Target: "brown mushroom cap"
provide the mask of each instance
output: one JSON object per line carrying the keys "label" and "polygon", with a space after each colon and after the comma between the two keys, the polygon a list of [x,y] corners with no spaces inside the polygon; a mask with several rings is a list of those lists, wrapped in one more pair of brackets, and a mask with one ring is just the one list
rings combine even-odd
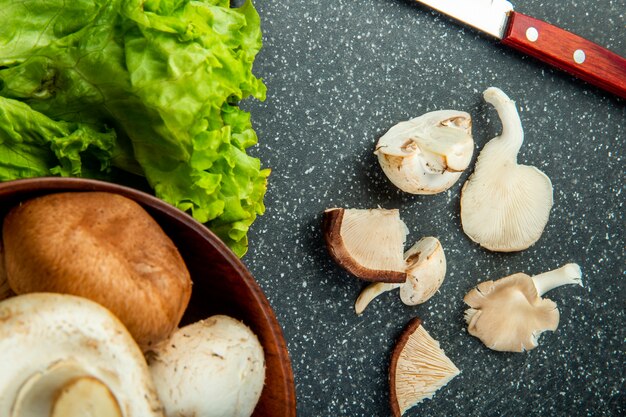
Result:
{"label": "brown mushroom cap", "polygon": [[357,209],[332,208],[324,211],[323,224],[325,240],[331,257],[346,270],[359,278],[369,281],[394,282],[403,282],[407,279],[406,264],[403,258],[403,249],[407,231],[405,224],[400,218],[398,210],[374,209],[363,210]]}
{"label": "brown mushroom cap", "polygon": [[6,275],[6,271],[4,257],[4,250],[2,242],[0,240],[0,301],[9,297],[15,295],[11,289]]}
{"label": "brown mushroom cap", "polygon": [[489,348],[498,351],[520,352],[533,349],[537,346],[537,338],[545,330],[556,330],[559,322],[559,312],[555,303],[548,299],[542,299],[539,295],[531,277],[522,273],[517,273],[495,281],[486,281],[481,283],[464,297],[465,303],[472,307],[465,312],[465,317],[470,334],[477,337]]}
{"label": "brown mushroom cap", "polygon": [[52,194],[30,200],[12,210],[5,219],[3,229],[7,278],[12,289],[18,294],[37,292],[53,292],[77,295],[93,300],[109,309],[123,322],[143,350],[168,336],[176,329],[190,298],[191,280],[186,265],[174,244],[150,215],[134,201],[116,194],[99,192],[77,192]]}
{"label": "brown mushroom cap", "polygon": [[420,318],[414,318],[407,326],[401,335],[394,348],[392,355],[389,374],[390,392],[390,403],[394,417],[399,417],[410,408],[427,398],[432,398],[436,391],[443,387],[451,380],[461,372],[445,354],[437,341],[432,338],[423,327]]}

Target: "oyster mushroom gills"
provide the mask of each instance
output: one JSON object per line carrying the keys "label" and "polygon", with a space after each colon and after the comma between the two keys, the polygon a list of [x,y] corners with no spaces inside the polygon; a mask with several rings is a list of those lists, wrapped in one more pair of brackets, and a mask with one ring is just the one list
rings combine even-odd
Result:
{"label": "oyster mushroom gills", "polygon": [[331,256],[339,265],[358,278],[369,281],[396,282],[404,282],[407,276],[405,262],[403,258],[403,250],[408,228],[401,219],[397,209],[354,209],[332,208],[326,210],[323,215],[323,228],[326,245]]}
{"label": "oyster mushroom gills", "polygon": [[355,304],[355,312],[360,315],[372,300],[384,292],[399,288],[402,302],[407,305],[416,305],[424,303],[434,295],[443,283],[446,272],[446,260],[443,248],[438,239],[434,237],[424,237],[408,250],[404,254],[406,264],[407,280],[403,283],[373,283],[367,286],[360,294]]}
{"label": "oyster mushroom gills", "polygon": [[143,350],[168,337],[176,328],[189,302],[191,291],[191,279],[185,263],[174,244],[152,217],[134,201],[117,194],[101,192],[68,192],[48,195],[29,200],[11,210],[4,219],[3,238],[6,275],[10,288],[16,293],[47,292],[67,293],[88,298],[103,305],[120,318]]}
{"label": "oyster mushroom gills", "polygon": [[436,340],[432,338],[424,328],[419,318],[415,318],[408,323],[393,349],[389,372],[390,404],[394,417],[398,417],[402,415],[410,408],[427,399],[432,398],[437,391],[448,383],[459,374],[459,370],[445,354]]}
{"label": "oyster mushroom gills", "polygon": [[538,344],[538,337],[546,330],[556,331],[560,318],[556,303],[549,299],[541,298],[546,292],[563,285],[572,284],[582,285],[582,272],[577,264],[571,263],[554,270],[531,277],[522,273],[513,274],[495,281],[486,281],[479,284],[464,297],[464,301],[470,308],[464,311],[469,333],[478,338],[489,348],[497,351],[520,352],[534,349]]}
{"label": "oyster mushroom gills", "polygon": [[518,164],[517,157],[523,142],[523,131],[520,119],[514,102],[498,88],[491,87],[484,91],[484,99],[494,106],[502,122],[502,133],[488,142],[478,156],[474,171],[462,187],[460,204],[461,208],[461,219],[463,230],[469,238],[483,247],[492,251],[507,252],[524,250],[533,244],[540,238],[547,223],[553,202],[553,191],[551,181],[545,174],[535,167]]}
{"label": "oyster mushroom gills", "polygon": [[0,354],[3,359],[0,365],[0,415],[8,417],[82,417],[89,415],[96,417],[163,417],[162,408],[145,359],[137,344],[122,323],[110,312],[100,305],[85,298],[62,294],[42,293],[33,293],[12,297],[0,302]]}
{"label": "oyster mushroom gills", "polygon": [[403,191],[414,194],[435,194],[446,190],[454,184],[471,162],[474,144],[471,132],[471,117],[468,113],[454,110],[440,110],[427,113],[413,119],[396,124],[380,138],[376,146],[375,154],[384,173],[393,184]]}
{"label": "oyster mushroom gills", "polygon": [[250,417],[261,395],[265,377],[265,363],[263,349],[256,336],[249,328],[236,319],[222,315],[217,315],[181,328],[168,339],[155,346],[148,354],[150,369],[167,417],[191,416],[214,417]]}

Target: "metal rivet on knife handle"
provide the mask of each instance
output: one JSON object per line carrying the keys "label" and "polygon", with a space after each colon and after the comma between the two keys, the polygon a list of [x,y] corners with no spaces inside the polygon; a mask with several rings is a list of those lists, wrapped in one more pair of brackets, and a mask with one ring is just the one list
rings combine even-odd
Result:
{"label": "metal rivet on knife handle", "polygon": [[578,49],[575,51],[574,50],[573,57],[574,61],[578,64],[582,64],[585,61],[586,57],[584,50]]}
{"label": "metal rivet on knife handle", "polygon": [[531,42],[536,42],[539,36],[538,30],[534,27],[530,26],[526,31],[526,38]]}

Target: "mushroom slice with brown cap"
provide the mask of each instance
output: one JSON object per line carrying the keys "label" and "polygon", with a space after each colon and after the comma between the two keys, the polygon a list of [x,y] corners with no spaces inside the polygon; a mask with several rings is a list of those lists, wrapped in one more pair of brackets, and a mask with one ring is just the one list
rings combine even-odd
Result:
{"label": "mushroom slice with brown cap", "polygon": [[247,417],[252,414],[259,399],[263,388],[265,377],[265,363],[263,349],[255,334],[241,322],[228,316],[217,315],[181,328],[174,333],[171,338],[160,343],[148,354],[151,372],[167,417],[191,416],[214,417],[228,416],[233,417]]}
{"label": "mushroom slice with brown cap", "polygon": [[398,417],[405,413],[408,409],[428,398],[432,398],[436,391],[444,386],[461,372],[445,354],[436,340],[432,338],[424,328],[419,318],[414,318],[406,327],[395,346],[392,355],[389,374],[390,392],[390,403],[394,416]]}
{"label": "mushroom slice with brown cap", "polygon": [[523,131],[520,119],[514,102],[499,89],[491,86],[484,93],[485,100],[493,105],[499,114],[502,124],[502,133],[487,143],[479,154],[474,171],[464,185],[461,192],[461,218],[463,230],[471,239],[487,249],[494,251],[507,252],[523,250],[535,243],[540,237],[547,223],[553,202],[551,179],[535,167],[517,164],[517,156],[523,142]]}
{"label": "mushroom slice with brown cap", "polygon": [[375,153],[384,172],[391,182],[403,191],[415,194],[434,194],[444,191],[454,184],[470,163],[473,152],[474,143],[471,134],[471,117],[468,113],[454,110],[440,110],[427,113],[394,126],[379,139]]}
{"label": "mushroom slice with brown cap", "polygon": [[324,211],[323,222],[324,235],[327,247],[332,258],[346,270],[359,278],[370,281],[395,282],[404,282],[407,276],[405,263],[402,255],[407,232],[406,226],[399,216],[399,210],[375,209],[355,209],[331,208]]}
{"label": "mushroom slice with brown cap", "polygon": [[551,300],[540,298],[544,293],[559,286],[569,284],[582,284],[580,267],[576,264],[567,264],[561,268],[531,277],[522,273],[513,274],[495,281],[486,281],[481,283],[464,297],[464,302],[471,307],[464,312],[469,333],[477,337],[489,348],[497,351],[520,352],[536,348],[539,335],[546,330],[554,331],[558,326],[560,318],[556,303]]}
{"label": "mushroom slice with brown cap", "polygon": [[360,315],[372,300],[384,292],[399,288],[401,300],[407,305],[417,305],[425,302],[433,296],[444,281],[446,270],[446,260],[443,248],[438,239],[434,237],[424,237],[404,253],[406,265],[407,278],[405,282],[400,284],[379,282],[368,285],[360,294],[355,304],[355,312]]}
{"label": "mushroom slice with brown cap", "polygon": [[[69,295],[46,293],[32,293],[12,297],[0,302],[0,355],[3,359],[0,366],[0,416],[15,417],[75,417],[89,415],[100,417],[163,417],[162,409],[144,356],[129,332],[115,316],[99,304],[83,298]],[[100,410],[102,414],[87,414],[82,411],[96,407]]]}

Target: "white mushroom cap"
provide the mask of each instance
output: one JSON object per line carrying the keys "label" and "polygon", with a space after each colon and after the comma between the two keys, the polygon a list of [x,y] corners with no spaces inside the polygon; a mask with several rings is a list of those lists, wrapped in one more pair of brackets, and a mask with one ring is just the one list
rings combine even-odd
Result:
{"label": "white mushroom cap", "polygon": [[461,219],[464,232],[474,241],[492,251],[508,252],[526,249],[539,239],[546,225],[553,202],[551,181],[544,173],[532,166],[518,165],[517,156],[523,141],[523,130],[515,105],[501,90],[491,87],[484,92],[485,100],[494,105],[502,121],[502,134],[488,142],[479,154],[474,171],[462,188],[461,201]]}
{"label": "white mushroom cap", "polygon": [[9,298],[0,303],[0,355],[3,359],[0,366],[0,415],[9,417],[33,417],[66,410],[60,401],[65,397],[57,395],[64,389],[75,390],[71,386],[79,381],[81,386],[87,385],[88,394],[82,402],[106,404],[114,412],[118,407],[124,417],[153,417],[164,416],[145,359],[133,338],[117,318],[102,306],[86,299],[69,295],[41,293],[33,293]]}
{"label": "white mushroom cap", "polygon": [[468,330],[470,334],[477,337],[489,348],[497,351],[520,352],[537,347],[539,337],[545,330],[557,330],[560,317],[556,303],[548,299],[541,299],[543,293],[559,286],[569,284],[581,285],[581,270],[577,264],[568,264],[560,268],[532,277],[522,273],[513,274],[495,281],[486,281],[481,283],[464,297],[464,302],[471,307],[465,311],[465,319],[468,324]]}
{"label": "white mushroom cap", "polygon": [[171,338],[156,346],[148,355],[151,371],[167,417],[191,416],[214,417],[247,417],[251,415],[260,397],[265,377],[265,363],[263,349],[256,336],[249,328],[236,319],[222,315],[217,315],[181,328],[174,333]]}
{"label": "white mushroom cap", "polygon": [[415,245],[405,252],[405,260],[407,263],[407,271],[408,277],[406,282],[400,288],[400,296],[402,301],[407,305],[416,305],[424,303],[434,295],[443,283],[445,276],[447,267],[445,253],[439,240],[434,237],[426,237],[418,241]]}
{"label": "white mushroom cap", "polygon": [[403,257],[403,248],[408,231],[404,222],[400,219],[399,210],[375,209],[354,209],[333,208],[325,210],[323,222],[324,235],[328,250],[332,258],[346,270],[359,278],[370,281],[397,282],[404,282],[406,278],[406,267]]}
{"label": "white mushroom cap", "polygon": [[370,302],[382,293],[399,287],[401,300],[407,305],[416,305],[426,302],[437,292],[444,280],[446,271],[446,262],[445,253],[441,244],[436,237],[423,237],[404,254],[407,277],[406,281],[400,284],[379,282],[368,285],[360,294],[355,303],[355,310],[357,314],[361,314]]}
{"label": "white mushroom cap", "polygon": [[444,191],[454,184],[470,163],[473,152],[474,143],[471,134],[471,117],[468,113],[452,110],[441,110],[431,112],[394,126],[378,140],[375,153],[384,172],[391,182],[403,191],[415,194],[433,194]]}
{"label": "white mushroom cap", "polygon": [[394,416],[399,417],[410,408],[426,399],[432,398],[436,391],[444,386],[461,372],[445,354],[440,345],[424,328],[419,318],[414,318],[406,327],[393,350],[389,373],[390,391],[390,404]]}

